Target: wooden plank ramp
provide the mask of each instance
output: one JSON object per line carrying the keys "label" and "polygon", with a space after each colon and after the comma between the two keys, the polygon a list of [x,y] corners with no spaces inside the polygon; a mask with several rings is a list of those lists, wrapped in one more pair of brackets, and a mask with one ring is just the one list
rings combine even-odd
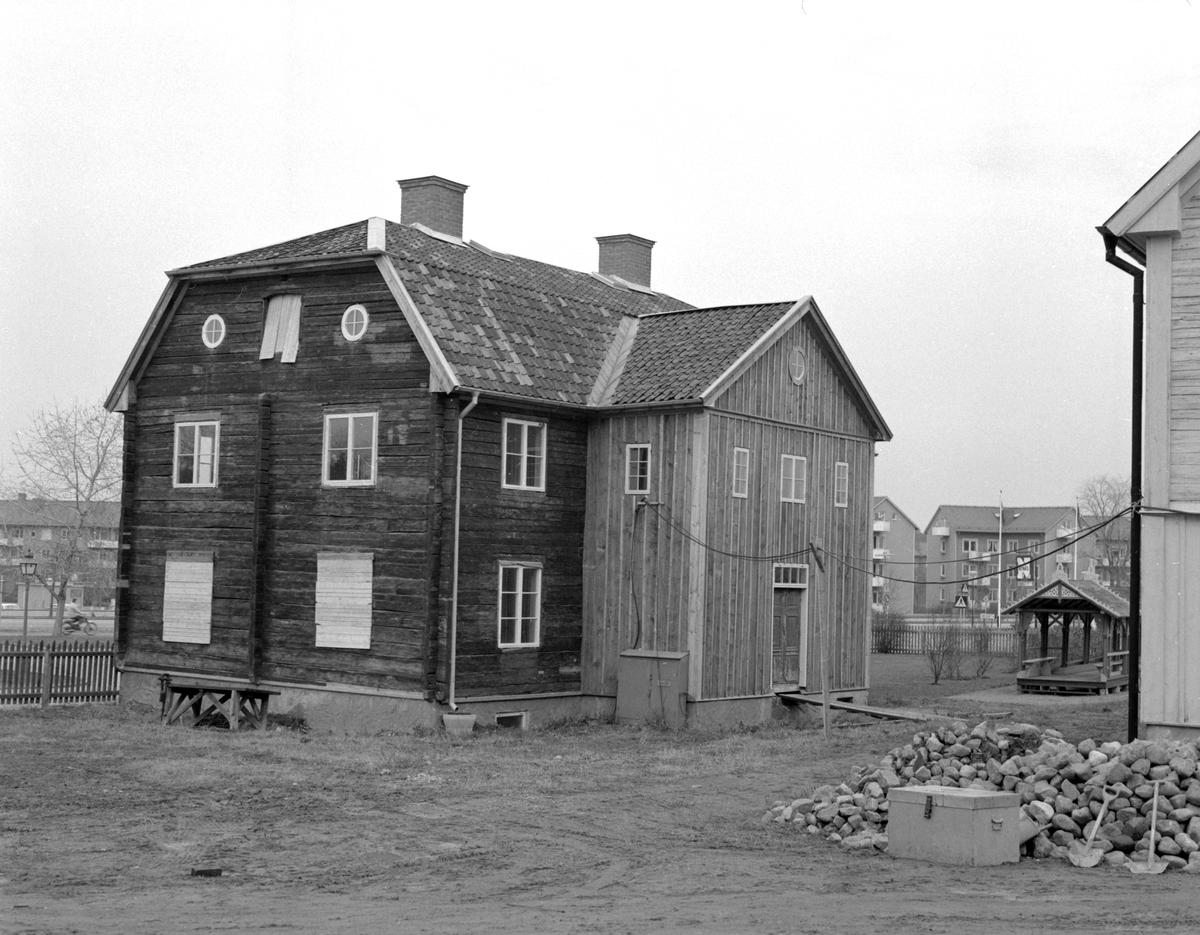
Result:
{"label": "wooden plank ramp", "polygon": [[[921,722],[929,720],[934,716],[930,714],[907,710],[882,708],[839,701],[830,701],[831,709],[851,712],[877,718]],[[822,697],[784,691],[775,694],[787,704],[801,703],[818,707],[823,705]]]}

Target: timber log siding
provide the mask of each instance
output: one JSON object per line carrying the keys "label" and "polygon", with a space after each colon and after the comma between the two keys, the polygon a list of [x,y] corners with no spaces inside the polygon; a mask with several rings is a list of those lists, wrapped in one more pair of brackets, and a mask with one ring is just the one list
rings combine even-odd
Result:
{"label": "timber log siding", "polygon": [[[810,597],[816,594],[816,614],[809,603],[805,688],[820,689],[823,627],[830,634],[829,665],[833,691],[866,687],[869,622],[870,519],[874,441],[867,418],[855,402],[820,336],[802,319],[715,401],[712,408],[600,418],[593,426],[590,440],[588,510],[585,561],[583,688],[589,694],[615,695],[619,652],[631,648],[689,652],[691,694],[700,700],[769,694],[772,689],[773,564],[720,554],[767,556],[802,551],[812,540],[864,570],[828,558],[822,575],[808,554],[781,561],[809,565]],[[657,506],[637,508],[642,495],[624,493],[625,446],[651,444],[651,484],[645,498]],[[805,503],[780,501],[782,455],[807,458]],[[733,448],[750,451],[749,489],[745,498],[731,496]],[[805,351],[809,371],[800,387],[790,382],[786,357],[798,343]],[[834,505],[834,470],[837,462],[848,464],[847,506]]]}
{"label": "timber log siding", "polygon": [[[437,619],[429,584],[440,574],[443,466],[441,398],[428,394],[428,363],[374,266],[352,270],[192,283],[163,327],[126,417],[133,425],[122,536],[136,544],[124,564],[129,584],[121,626],[126,665],[245,677],[251,675],[313,683],[348,683],[393,690],[425,691],[429,686],[434,656],[428,637]],[[371,553],[373,560],[371,643],[368,651],[315,647],[315,589],[318,551]],[[208,645],[162,641],[164,561],[171,550],[213,552],[212,630]],[[376,483],[372,487],[334,488],[321,486],[324,412],[341,406],[378,413]],[[218,484],[210,489],[173,487],[174,422],[186,413],[218,413],[221,427]],[[264,321],[264,298],[283,290],[303,295],[299,351],[295,364],[257,359]],[[341,313],[353,303],[365,304],[372,315],[367,335],[353,345],[342,337]],[[224,316],[228,333],[222,345],[210,350],[199,340],[203,322],[213,312]],[[256,631],[257,654],[250,654],[251,633]]]}
{"label": "timber log siding", "polygon": [[[587,460],[588,426],[585,414],[481,403],[464,419],[458,608],[456,694],[460,700],[499,695],[579,691],[583,576],[582,559],[588,466]],[[531,563],[541,566],[540,637],[537,647],[499,648],[499,565],[500,561]],[[546,468],[545,491],[502,489],[502,424],[505,417],[546,424]],[[453,485],[448,489],[442,585],[443,611],[440,644],[439,695],[448,689],[448,633],[453,511]],[[452,478],[454,450],[448,433],[448,477]],[[448,428],[456,420],[457,410],[450,410],[446,419]]]}

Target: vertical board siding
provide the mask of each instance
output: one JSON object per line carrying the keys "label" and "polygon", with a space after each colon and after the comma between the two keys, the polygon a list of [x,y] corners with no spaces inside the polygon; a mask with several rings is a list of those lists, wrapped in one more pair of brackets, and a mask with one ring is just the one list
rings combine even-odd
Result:
{"label": "vertical board siding", "polygon": [[317,646],[363,649],[370,649],[372,614],[373,559],[372,554],[336,553],[317,553],[316,605],[315,616]]}
{"label": "vertical board siding", "polygon": [[[688,650],[689,592],[695,590],[690,574],[692,544],[684,533],[694,528],[691,479],[696,421],[703,413],[652,413],[594,419],[588,433],[586,528],[584,538],[584,637],[581,662],[582,690],[590,694],[615,695],[619,652],[633,648],[683,652]],[[651,444],[650,489],[646,494],[625,494],[624,478],[626,445]],[[639,507],[643,498],[653,504]]]}
{"label": "vertical board siding", "polygon": [[1180,515],[1163,516],[1143,515],[1142,615],[1143,619],[1141,670],[1141,720],[1148,723],[1183,724],[1200,729],[1200,694],[1189,690],[1200,671],[1200,630],[1194,625],[1196,609],[1200,604],[1200,517]]}
{"label": "vertical board siding", "polygon": [[211,638],[213,575],[213,556],[211,552],[186,552],[172,551],[167,554],[164,574],[162,639],[166,642],[178,642],[208,644]]}
{"label": "vertical board siding", "polygon": [[[6,641],[0,644],[0,705],[30,705],[40,703],[44,681],[49,676],[48,703],[79,703],[115,701],[119,698],[120,676],[113,659],[113,643],[105,641],[64,641],[60,642]],[[49,673],[44,669],[49,661]]]}
{"label": "vertical board siding", "polygon": [[[154,354],[137,380],[136,404],[125,417],[132,421],[131,498],[124,506],[122,535],[129,539],[124,558],[129,587],[120,602],[119,632],[128,665],[245,677],[250,650],[251,618],[256,613],[255,653],[260,677],[416,691],[428,689],[432,609],[429,576],[440,560],[440,540],[430,536],[441,498],[438,402],[428,392],[428,363],[376,268],[362,268],[193,282],[164,326]],[[373,553],[371,646],[369,652],[316,645],[317,554],[330,551]],[[204,549],[213,552],[211,642],[206,645],[162,641],[165,565],[168,550]],[[324,412],[339,406],[378,412],[376,483],[370,488],[321,487]],[[219,483],[214,489],[172,487],[173,421],[177,412],[218,411],[221,423]],[[267,296],[282,290],[302,295],[296,361],[259,360]],[[341,334],[341,315],[349,304],[365,304],[371,316],[367,334],[352,344]],[[206,348],[199,337],[204,320],[215,312],[225,317],[228,336],[216,349]],[[265,426],[260,410],[263,395],[271,405]]]}
{"label": "vertical board siding", "polygon": [[1170,454],[1170,500],[1200,502],[1200,196],[1193,196],[1182,204],[1182,231],[1171,247],[1170,402],[1169,422]]}
{"label": "vertical board siding", "polygon": [[[856,436],[869,437],[870,425],[825,343],[806,319],[802,318],[761,355],[734,384],[713,403],[715,409]],[[804,381],[798,386],[791,381],[787,359],[797,344],[803,349],[808,364]]]}

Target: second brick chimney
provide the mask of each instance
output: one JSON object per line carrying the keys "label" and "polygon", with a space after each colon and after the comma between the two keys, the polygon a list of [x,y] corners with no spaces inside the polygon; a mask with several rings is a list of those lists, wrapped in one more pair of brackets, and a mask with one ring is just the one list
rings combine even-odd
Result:
{"label": "second brick chimney", "polygon": [[599,272],[604,275],[619,277],[624,280],[647,287],[651,287],[651,253],[655,241],[631,234],[596,237],[599,247]]}
{"label": "second brick chimney", "polygon": [[448,234],[461,239],[463,231],[464,194],[469,186],[437,176],[426,176],[397,181],[402,192],[401,223],[407,225],[418,223],[444,234]]}

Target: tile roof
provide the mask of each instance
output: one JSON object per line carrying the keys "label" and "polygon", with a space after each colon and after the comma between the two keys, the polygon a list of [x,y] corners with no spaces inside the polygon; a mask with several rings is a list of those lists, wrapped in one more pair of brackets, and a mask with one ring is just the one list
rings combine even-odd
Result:
{"label": "tile roof", "polygon": [[367,222],[356,222],[351,224],[245,252],[189,265],[173,272],[229,266],[259,264],[273,260],[329,257],[341,254],[360,254],[367,250]]}
{"label": "tile roof", "polygon": [[[571,405],[585,406],[622,317],[692,308],[686,303],[661,293],[648,293],[616,287],[592,275],[520,257],[495,254],[433,236],[415,228],[388,221],[386,225],[386,248],[413,302],[464,386]],[[179,274],[226,266],[254,265],[272,261],[358,254],[367,250],[366,220],[282,243],[200,263],[174,271]]]}
{"label": "tile roof", "polygon": [[[1050,507],[1013,507],[1005,505],[1004,510],[1004,534],[1044,533],[1065,516],[1069,516],[1073,523],[1076,509],[1072,506]],[[999,531],[998,506],[976,506],[940,505],[935,511],[934,516],[924,531],[928,532],[936,520],[940,518],[956,531],[973,532]]]}
{"label": "tile roof", "polygon": [[717,307],[651,314],[641,318],[633,345],[611,402],[615,405],[696,398],[735,362],[739,356],[796,304],[792,302]]}

